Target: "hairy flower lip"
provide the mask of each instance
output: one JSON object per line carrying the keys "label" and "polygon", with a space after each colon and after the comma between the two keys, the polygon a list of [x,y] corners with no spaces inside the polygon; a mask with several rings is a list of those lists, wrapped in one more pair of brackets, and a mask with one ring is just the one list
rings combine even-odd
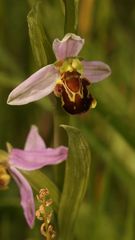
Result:
{"label": "hairy flower lip", "polygon": [[68,148],[64,146],[61,146],[54,149],[52,148],[47,148],[43,140],[39,134],[36,126],[32,126],[29,133],[27,138],[26,141],[24,150],[12,148],[12,150],[7,154],[8,156],[8,164],[7,169],[9,173],[10,173],[17,184],[20,192],[21,201],[21,205],[23,209],[25,218],[30,228],[32,228],[34,224],[35,216],[35,207],[33,193],[30,185],[28,182],[19,170],[28,170],[26,171],[34,170],[38,169],[47,165],[57,164],[67,159],[68,152]]}
{"label": "hairy flower lip", "polygon": [[[61,73],[60,69],[62,64],[63,64],[70,59],[75,59],[79,61],[81,67],[79,71],[79,65],[74,65],[76,69],[72,68],[71,66],[67,67],[70,71],[75,70],[80,73],[81,73],[81,77],[87,79],[91,84],[101,81],[111,75],[111,70],[109,66],[105,63],[101,61],[87,61],[77,56],[82,48],[84,44],[84,39],[72,33],[67,33],[62,40],[55,39],[52,46],[56,57],[56,62],[55,62],[40,69],[19,85],[11,92],[8,98],[7,103],[11,105],[21,105],[36,101],[48,95],[54,91],[58,79],[61,79]],[[66,71],[66,67],[65,70]]]}

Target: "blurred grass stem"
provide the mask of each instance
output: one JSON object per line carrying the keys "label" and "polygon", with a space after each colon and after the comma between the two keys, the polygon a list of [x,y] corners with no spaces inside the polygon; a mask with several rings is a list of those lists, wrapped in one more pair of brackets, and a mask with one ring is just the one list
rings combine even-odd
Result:
{"label": "blurred grass stem", "polygon": [[94,0],[82,0],[80,1],[79,12],[79,22],[78,26],[79,34],[80,32],[82,36],[87,37],[88,37],[92,27],[92,22],[93,18],[92,14],[93,12]]}

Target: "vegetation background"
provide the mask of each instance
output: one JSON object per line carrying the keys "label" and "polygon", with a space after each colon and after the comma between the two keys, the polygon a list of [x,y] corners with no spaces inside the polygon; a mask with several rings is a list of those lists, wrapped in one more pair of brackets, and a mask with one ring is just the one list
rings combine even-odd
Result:
{"label": "vegetation background", "polygon": [[[105,239],[114,240],[120,239],[125,240],[135,240],[135,193],[134,189],[135,183],[135,87],[135,1],[131,0],[81,0],[79,6],[79,20],[78,33],[86,39],[86,44],[80,55],[86,59],[104,61],[110,65],[112,70],[112,75],[106,80],[91,87],[91,91],[97,100],[98,103],[96,108],[83,115],[71,117],[71,124],[80,128],[82,132],[86,137],[89,143],[92,157],[90,178],[86,196],[81,207],[76,224],[76,240],[90,239],[95,240],[101,240]],[[10,106],[6,104],[7,97],[11,90],[33,72],[39,68],[38,64],[34,60],[30,43],[27,22],[27,16],[33,4],[37,2],[36,0],[25,0],[21,1],[15,0],[1,0],[0,3],[0,149],[6,149],[6,141],[10,142],[13,146],[22,148],[28,131],[31,124],[35,124],[39,127],[40,133],[44,138],[49,146],[53,144],[53,118],[51,105],[48,98],[42,100],[25,106]],[[12,182],[7,191],[0,191],[0,240],[7,240],[11,239],[22,240],[31,240],[42,239],[39,232],[39,225],[37,220],[36,227],[31,231],[27,226],[19,202],[18,191],[15,184]],[[64,34],[62,26],[64,26],[64,14],[61,0],[43,0],[44,4],[44,15],[42,15],[42,20],[46,26],[53,40],[56,36],[62,38]],[[49,167],[44,170],[49,175]]]}

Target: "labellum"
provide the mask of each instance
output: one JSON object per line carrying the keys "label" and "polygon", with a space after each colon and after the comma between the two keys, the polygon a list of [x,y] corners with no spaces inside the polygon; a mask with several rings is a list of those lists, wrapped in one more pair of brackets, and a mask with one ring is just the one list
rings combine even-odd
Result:
{"label": "labellum", "polygon": [[61,78],[56,84],[54,92],[56,96],[61,97],[62,105],[63,107],[68,113],[73,114],[78,114],[86,112],[90,109],[88,108],[94,108],[96,105],[96,103],[91,94],[89,94],[87,87],[91,84],[85,78],[81,78],[81,74],[76,71],[72,71],[72,72],[67,71],[67,72],[62,73]]}

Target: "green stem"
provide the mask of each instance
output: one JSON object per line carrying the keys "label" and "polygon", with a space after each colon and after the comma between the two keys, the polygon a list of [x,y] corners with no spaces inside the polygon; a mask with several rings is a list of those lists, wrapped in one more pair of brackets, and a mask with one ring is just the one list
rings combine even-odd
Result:
{"label": "green stem", "polygon": [[57,101],[57,104],[54,111],[54,146],[56,147],[62,144],[63,145],[67,145],[67,135],[64,129],[59,126],[63,124],[68,124],[69,122],[69,115],[65,112],[64,111],[60,105],[60,103],[61,102]]}
{"label": "green stem", "polygon": [[72,32],[72,33],[76,32],[76,9],[77,11],[76,6],[77,5],[74,0],[63,0],[65,7],[65,25],[64,30],[65,28],[65,33]]}
{"label": "green stem", "polygon": [[[67,137],[66,133],[63,128],[60,127],[61,124],[68,124],[69,122],[69,115],[62,109],[61,104],[59,100],[60,99],[56,99],[54,113],[54,147],[59,147],[57,146],[63,145],[67,146]],[[64,175],[65,164],[64,162],[59,165],[54,166],[54,174],[55,180],[59,188],[62,190]]]}

